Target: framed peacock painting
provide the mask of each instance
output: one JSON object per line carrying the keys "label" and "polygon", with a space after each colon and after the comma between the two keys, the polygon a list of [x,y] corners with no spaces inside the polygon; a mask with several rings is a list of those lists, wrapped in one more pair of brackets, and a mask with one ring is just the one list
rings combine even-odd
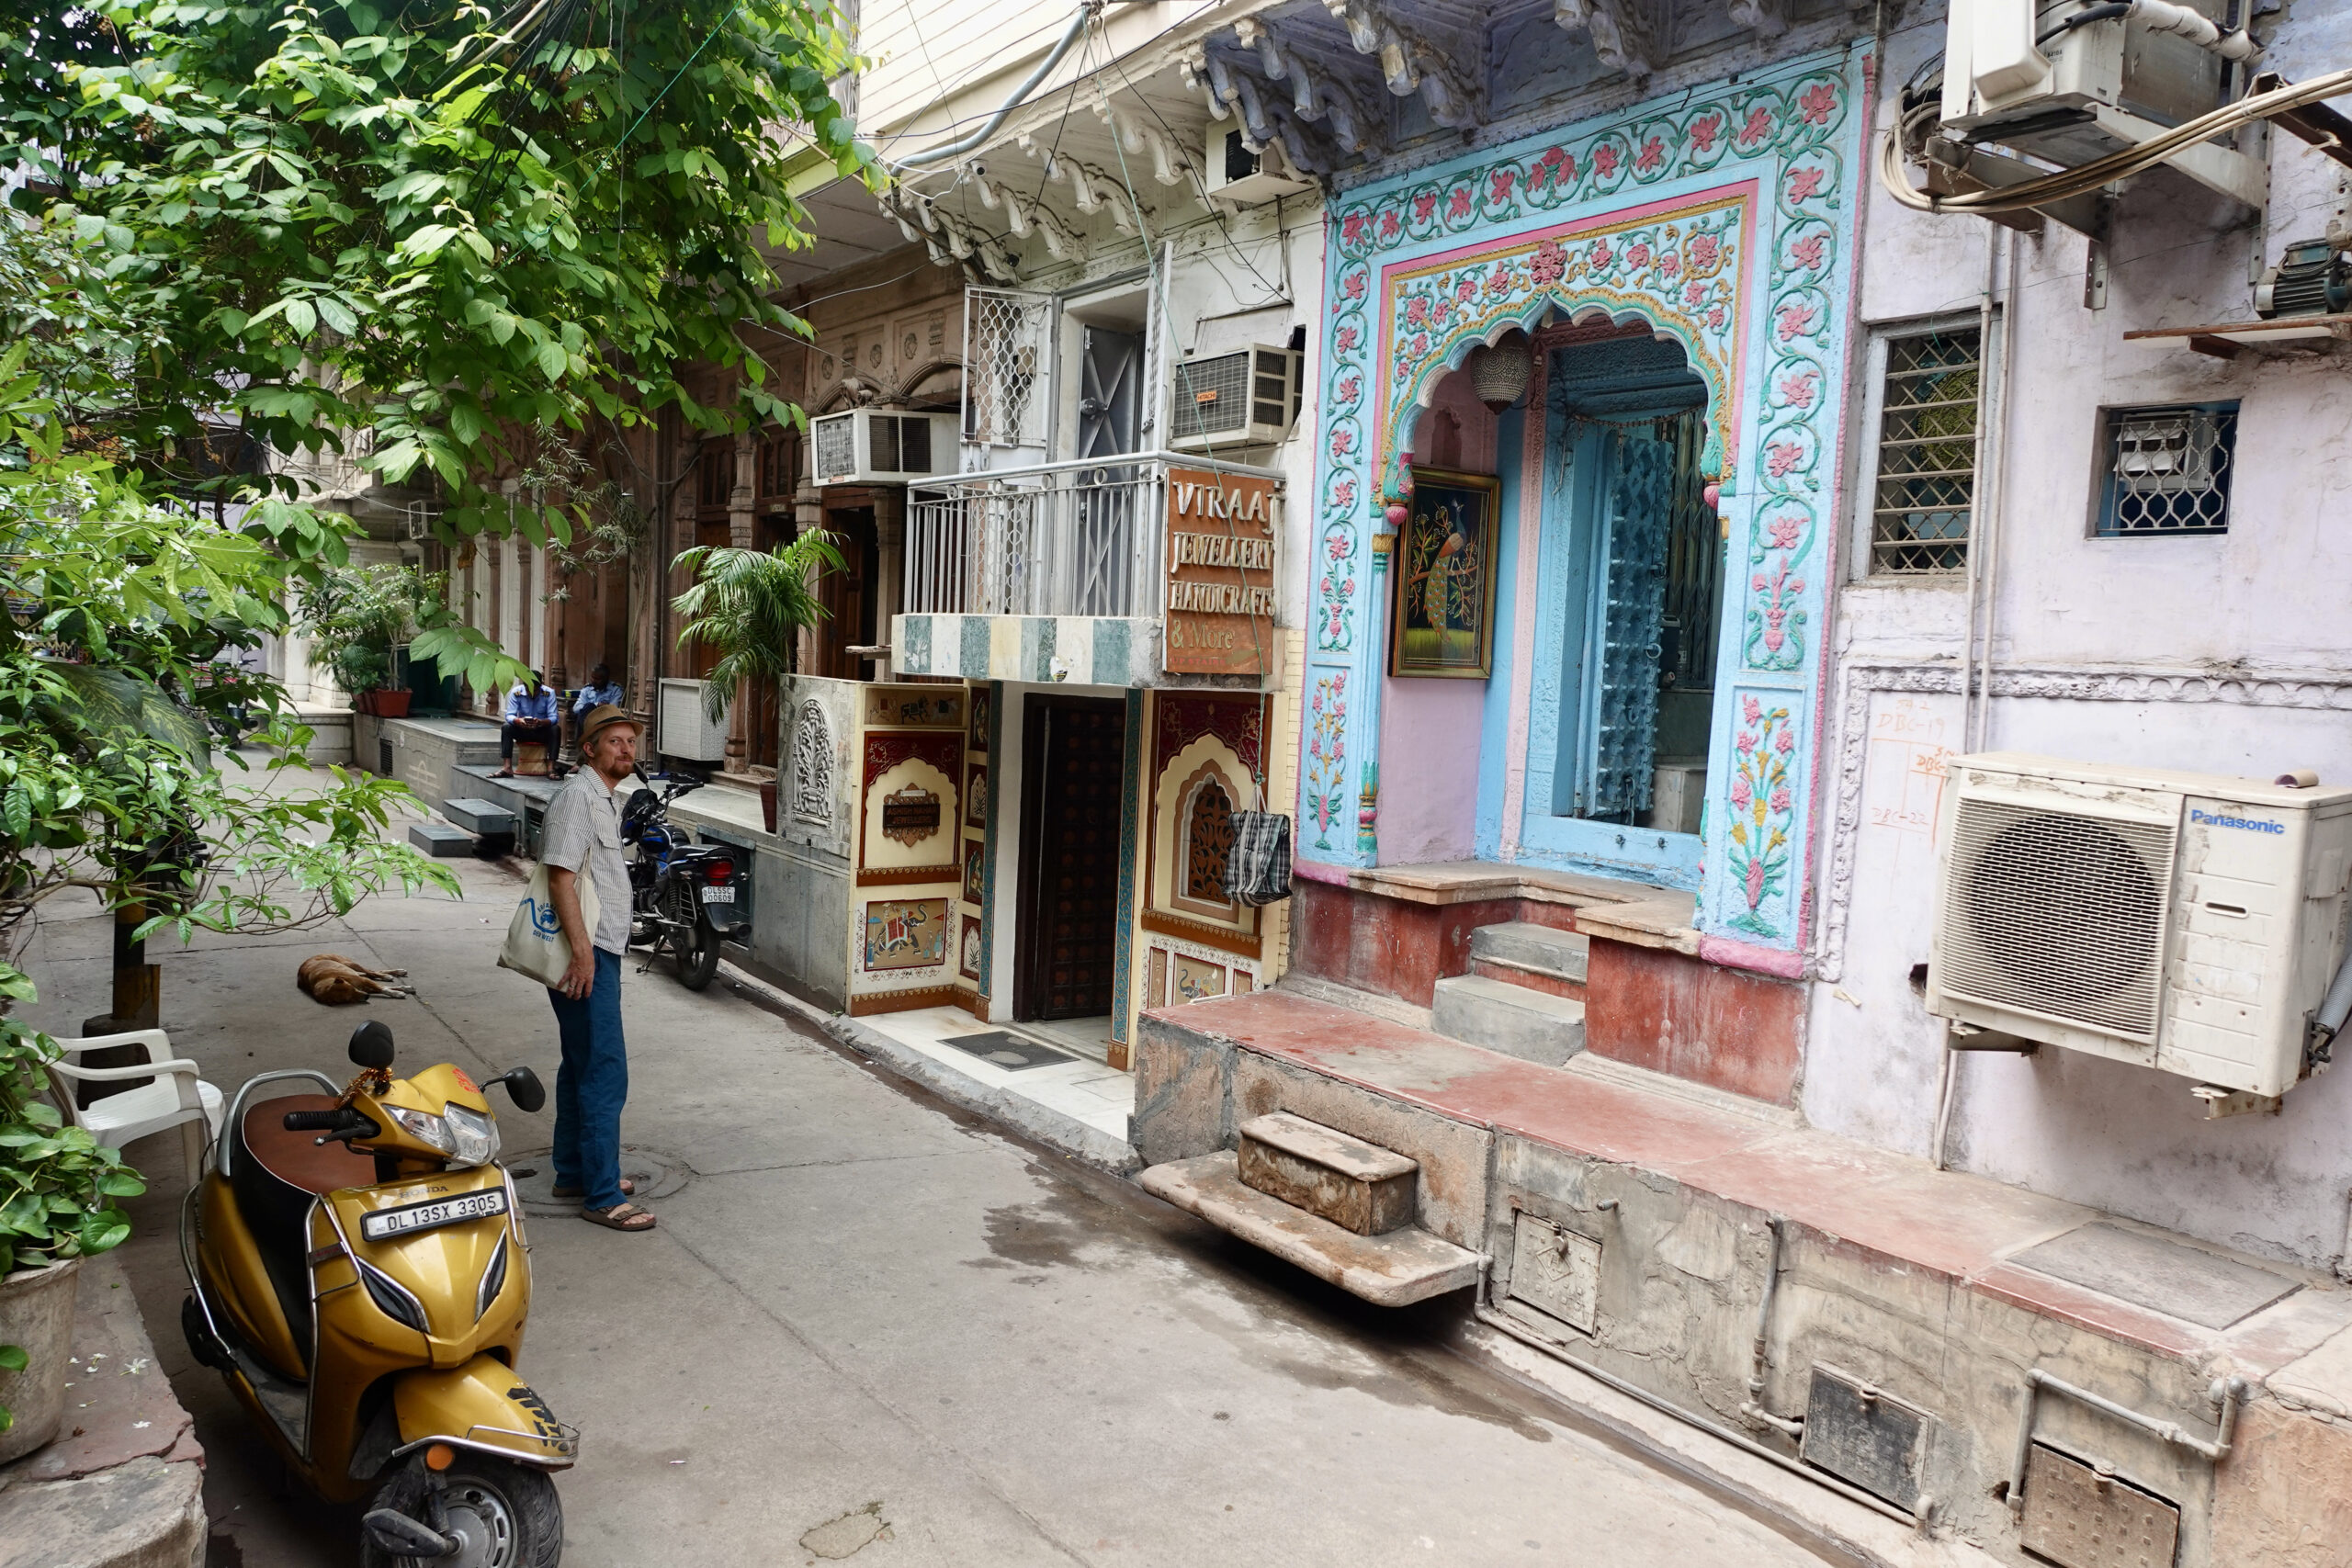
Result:
{"label": "framed peacock painting", "polygon": [[1395,547],[1395,588],[1389,668],[1392,677],[1487,678],[1492,671],[1499,486],[1498,478],[1415,467],[1408,520],[1400,527]]}

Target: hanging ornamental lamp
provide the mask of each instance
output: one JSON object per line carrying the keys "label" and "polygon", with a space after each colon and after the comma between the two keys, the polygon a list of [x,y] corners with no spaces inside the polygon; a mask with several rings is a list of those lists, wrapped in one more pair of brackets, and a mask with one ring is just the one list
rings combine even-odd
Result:
{"label": "hanging ornamental lamp", "polygon": [[1531,372],[1526,334],[1514,329],[1498,343],[1472,350],[1465,362],[1475,393],[1491,411],[1498,413],[1519,401],[1527,390]]}

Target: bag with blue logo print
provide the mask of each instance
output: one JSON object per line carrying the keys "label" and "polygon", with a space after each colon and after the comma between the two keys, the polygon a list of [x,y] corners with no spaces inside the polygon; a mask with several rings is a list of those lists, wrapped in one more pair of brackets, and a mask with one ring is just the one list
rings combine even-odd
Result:
{"label": "bag with blue logo print", "polygon": [[[542,862],[535,866],[524,895],[514,914],[497,964],[528,976],[549,989],[558,989],[570,968],[572,956],[570,943],[562,932],[549,886],[549,867]],[[582,874],[575,878],[583,929],[594,933],[601,907],[591,875]]]}

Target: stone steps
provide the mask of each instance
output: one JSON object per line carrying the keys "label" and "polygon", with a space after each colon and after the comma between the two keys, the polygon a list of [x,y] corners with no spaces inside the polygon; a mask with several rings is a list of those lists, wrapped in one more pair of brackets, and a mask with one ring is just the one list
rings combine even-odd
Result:
{"label": "stone steps", "polygon": [[1412,1224],[1415,1213],[1418,1162],[1285,1111],[1255,1118],[1238,1127],[1238,1172],[1243,1183],[1363,1236],[1384,1235]]}
{"label": "stone steps", "polygon": [[1588,976],[1589,939],[1583,934],[1528,921],[1514,921],[1478,927],[1472,933],[1472,961],[1542,979],[1582,987]]}
{"label": "stone steps", "polygon": [[1582,1002],[1479,975],[1466,975],[1439,979],[1435,987],[1431,1026],[1436,1033],[1544,1066],[1559,1067],[1585,1048],[1584,1006]]}

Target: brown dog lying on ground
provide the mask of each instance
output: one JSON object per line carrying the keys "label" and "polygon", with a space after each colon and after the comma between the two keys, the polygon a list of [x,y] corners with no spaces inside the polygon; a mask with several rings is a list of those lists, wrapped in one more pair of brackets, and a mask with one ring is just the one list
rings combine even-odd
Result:
{"label": "brown dog lying on ground", "polygon": [[379,970],[337,954],[317,954],[301,962],[297,983],[302,991],[322,1004],[337,1006],[364,1002],[373,996],[402,998],[413,995],[413,988],[389,983],[406,976],[405,970]]}

